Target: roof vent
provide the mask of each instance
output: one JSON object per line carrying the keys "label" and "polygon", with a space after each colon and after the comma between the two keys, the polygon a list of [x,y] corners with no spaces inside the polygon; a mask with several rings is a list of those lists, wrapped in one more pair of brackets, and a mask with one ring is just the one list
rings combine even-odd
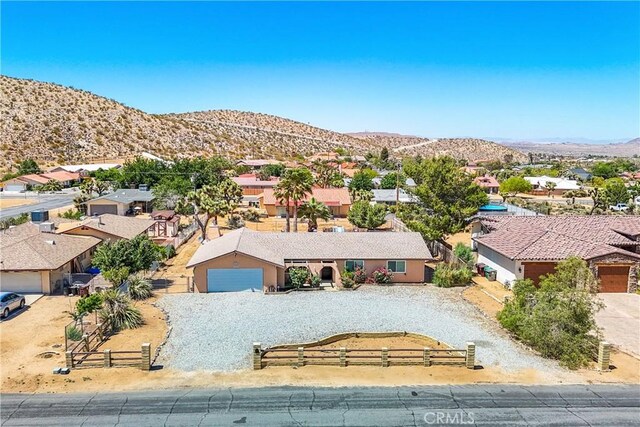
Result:
{"label": "roof vent", "polygon": [[54,240],[46,240],[45,243],[52,245],[55,245],[56,244]]}

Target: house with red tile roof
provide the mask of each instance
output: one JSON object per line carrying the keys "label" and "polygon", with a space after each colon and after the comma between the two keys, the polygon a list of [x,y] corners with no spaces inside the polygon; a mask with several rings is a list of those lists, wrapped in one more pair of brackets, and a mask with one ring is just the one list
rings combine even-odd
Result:
{"label": "house with red tile roof", "polygon": [[[328,206],[333,216],[340,217],[346,217],[349,211],[351,204],[351,198],[347,188],[313,188],[311,194],[299,202],[299,204],[312,198],[312,197]],[[260,208],[266,211],[269,216],[286,216],[286,206],[276,198],[273,189],[265,189],[263,193],[259,196],[259,202]],[[290,208],[294,204],[290,202]]]}
{"label": "house with red tile roof", "polygon": [[8,180],[2,183],[3,189],[5,191],[20,192],[26,191],[36,186],[43,185],[52,180],[55,181],[60,182],[63,187],[69,187],[75,183],[80,181],[80,174],[66,171],[58,171],[39,174],[31,174],[25,175]]}
{"label": "house with red tile roof", "polygon": [[530,279],[537,284],[542,275],[553,273],[558,262],[573,256],[576,256],[586,261],[600,282],[600,292],[635,292],[638,287],[638,277],[640,273],[640,217],[628,215],[611,216],[548,216],[526,217],[490,217],[482,218],[473,225],[474,245],[478,252],[478,261],[497,270],[497,281],[507,284],[517,279]]}
{"label": "house with red tile roof", "polygon": [[486,193],[491,194],[497,194],[499,191],[499,184],[496,178],[488,175],[485,175],[474,178],[474,182],[483,189]]}
{"label": "house with red tile roof", "polygon": [[273,189],[281,180],[277,177],[272,177],[268,180],[264,180],[259,178],[257,174],[243,174],[236,177],[230,178],[241,187],[244,195],[258,195],[262,193],[266,188]]}

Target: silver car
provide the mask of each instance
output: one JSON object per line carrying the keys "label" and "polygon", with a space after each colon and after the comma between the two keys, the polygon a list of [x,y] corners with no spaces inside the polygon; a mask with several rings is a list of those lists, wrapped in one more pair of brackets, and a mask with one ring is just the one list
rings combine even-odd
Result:
{"label": "silver car", "polygon": [[3,318],[7,318],[11,311],[24,308],[25,304],[25,297],[21,295],[15,293],[9,292],[0,292],[0,312]]}

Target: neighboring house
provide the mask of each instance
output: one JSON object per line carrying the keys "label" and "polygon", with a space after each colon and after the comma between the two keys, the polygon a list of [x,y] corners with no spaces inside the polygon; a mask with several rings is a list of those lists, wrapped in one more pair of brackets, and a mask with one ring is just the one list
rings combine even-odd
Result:
{"label": "neighboring house", "polygon": [[[328,206],[333,216],[338,217],[344,217],[348,214],[351,204],[351,199],[347,188],[313,188],[311,194],[299,202],[299,204],[312,198],[312,197]],[[276,199],[273,189],[265,189],[260,198],[260,209],[265,210],[268,215],[282,217],[286,215],[286,207]],[[290,202],[290,207],[293,207],[293,202]]]}
{"label": "neighboring house", "polygon": [[237,177],[232,177],[231,180],[238,184],[242,189],[244,195],[257,195],[262,193],[266,188],[273,189],[280,181],[280,179],[276,177],[272,177],[268,180],[262,180],[255,174],[244,174]]}
{"label": "neighboring house", "polygon": [[57,171],[41,174],[31,174],[18,177],[3,182],[3,190],[9,192],[23,192],[38,186],[43,185],[53,180],[59,182],[63,187],[67,188],[80,181],[80,175],[81,174],[63,171]]}
{"label": "neighboring house", "polygon": [[172,210],[161,210],[157,211],[153,211],[150,216],[156,222],[151,230],[153,238],[158,238],[164,237],[169,238],[177,236],[179,231],[180,217]]}
{"label": "neighboring house", "polygon": [[413,195],[408,193],[404,190],[400,188],[397,192],[395,189],[373,189],[373,197],[372,201],[376,203],[385,204],[395,204],[397,200],[400,203],[415,203],[418,201],[417,197]]}
{"label": "neighboring house", "polygon": [[8,229],[0,233],[0,291],[6,291],[24,293],[40,293],[49,294],[61,289],[69,273],[80,273],[90,266],[91,256],[96,246],[102,241],[98,238],[86,236],[75,236],[55,233],[55,226],[53,222],[46,221],[38,224],[30,222]]}
{"label": "neighboring house", "polygon": [[572,190],[578,190],[582,188],[577,181],[564,178],[557,178],[545,176],[541,176],[537,177],[524,177],[524,179],[530,182],[533,187],[532,194],[550,194],[546,187],[547,183],[551,182],[555,184],[555,187],[551,194],[556,195],[562,195],[566,192]]}
{"label": "neighboring house", "polygon": [[157,222],[151,219],[144,219],[122,216],[111,214],[104,214],[97,216],[89,217],[84,220],[62,223],[58,225],[57,232],[69,235],[79,235],[96,237],[104,241],[108,240],[115,241],[123,239],[129,240],[139,235],[144,234],[154,237]]}
{"label": "neighboring house", "polygon": [[262,168],[263,166],[280,164],[281,162],[273,159],[269,160],[263,159],[246,159],[237,161],[237,165],[247,166],[248,167],[255,170]]}
{"label": "neighboring house", "polygon": [[420,233],[369,232],[355,233],[290,233],[256,232],[243,228],[230,233],[201,245],[186,266],[194,269],[194,284],[198,292],[242,291],[251,289],[270,290],[285,286],[288,274],[287,270],[292,267],[303,267],[320,276],[321,280],[339,285],[342,272],[346,269],[364,268],[368,275],[381,266],[394,271],[393,283],[424,283],[425,261],[433,259]]}
{"label": "neighboring house", "polygon": [[461,168],[464,172],[470,175],[475,176],[481,175],[482,173],[486,171],[486,168],[479,166],[475,163],[468,163],[467,165]]}
{"label": "neighboring house", "polygon": [[486,176],[481,176],[474,178],[474,182],[479,186],[488,194],[498,194],[499,190],[499,184],[496,178],[488,175],[484,175]]}
{"label": "neighboring house", "polygon": [[152,203],[155,199],[154,195],[152,190],[148,190],[144,189],[119,189],[114,192],[96,198],[86,202],[88,216],[101,215],[107,213],[117,215],[122,215],[133,214],[136,209],[142,212],[151,212]]}
{"label": "neighboring house", "polygon": [[94,164],[88,164],[68,165],[64,165],[56,167],[50,170],[50,172],[54,172],[63,171],[80,174],[80,176],[85,177],[89,175],[90,173],[95,172],[101,169],[106,170],[120,168],[122,165],[115,163],[98,163]]}
{"label": "neighboring house", "polygon": [[565,175],[568,177],[572,177],[574,176],[579,180],[583,182],[585,182],[589,181],[592,177],[591,173],[590,173],[583,168],[579,167],[575,168],[573,168],[569,169]]}
{"label": "neighboring house", "polygon": [[588,262],[591,269],[599,280],[601,292],[635,292],[638,286],[638,277],[640,273],[640,220],[633,216],[539,216],[537,217],[502,217],[482,218],[472,226],[473,237],[478,253],[478,262],[483,263],[497,270],[497,280],[503,283],[510,283],[516,279],[527,278],[538,284],[540,275],[553,273],[557,262],[576,255]]}

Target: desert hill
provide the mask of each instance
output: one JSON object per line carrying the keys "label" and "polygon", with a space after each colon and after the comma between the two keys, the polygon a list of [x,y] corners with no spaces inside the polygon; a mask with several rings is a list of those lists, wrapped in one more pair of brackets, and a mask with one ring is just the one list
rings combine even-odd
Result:
{"label": "desert hill", "polygon": [[531,142],[524,141],[520,142],[506,142],[505,145],[523,152],[529,152],[573,156],[584,156],[589,155],[600,156],[629,157],[640,155],[640,138],[636,138],[626,142],[603,144],[596,144],[569,142],[559,143],[553,143]]}

